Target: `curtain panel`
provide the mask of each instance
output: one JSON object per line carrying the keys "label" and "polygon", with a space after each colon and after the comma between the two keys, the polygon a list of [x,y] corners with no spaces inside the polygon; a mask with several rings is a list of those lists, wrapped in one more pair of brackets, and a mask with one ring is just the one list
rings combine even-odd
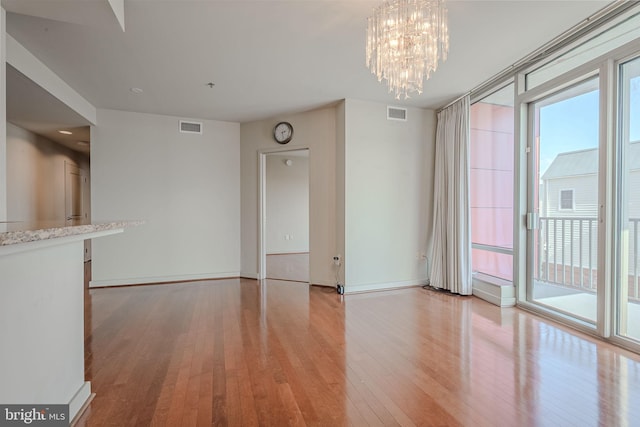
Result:
{"label": "curtain panel", "polygon": [[434,181],[433,247],[430,286],[463,295],[470,295],[472,291],[471,262],[470,196],[469,187],[470,168],[469,151],[470,129],[470,97],[466,96],[457,102],[438,113],[437,118]]}

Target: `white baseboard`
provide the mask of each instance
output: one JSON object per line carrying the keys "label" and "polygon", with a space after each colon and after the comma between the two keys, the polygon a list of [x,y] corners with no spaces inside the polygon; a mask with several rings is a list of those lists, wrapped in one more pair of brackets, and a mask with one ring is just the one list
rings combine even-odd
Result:
{"label": "white baseboard", "polygon": [[[308,284],[313,285],[328,287],[335,287],[336,285],[334,282],[322,280],[310,280]],[[259,280],[258,275],[257,273],[249,272],[241,272],[239,276],[239,277],[249,279],[255,280]]]}
{"label": "white baseboard", "polygon": [[423,286],[428,283],[428,279],[424,279],[412,280],[407,281],[391,282],[387,282],[374,284],[356,285],[351,285],[347,284],[345,287],[345,294],[349,294],[365,292],[388,290],[419,286]]}
{"label": "white baseboard", "polygon": [[81,414],[81,409],[83,412],[86,406],[90,401],[92,397],[91,388],[91,384],[89,381],[85,381],[83,384],[69,402],[69,414],[70,420],[74,420],[77,416]]}
{"label": "white baseboard", "polygon": [[133,278],[110,279],[104,280],[91,280],[90,287],[104,287],[115,286],[132,285],[147,284],[162,283],[188,281],[233,278],[240,277],[240,272],[224,272],[222,273],[216,273],[194,274],[186,275],[164,276]]}
{"label": "white baseboard", "polygon": [[514,306],[516,302],[515,293],[515,287],[509,282],[499,279],[486,276],[473,276],[473,295],[499,307],[510,307]]}
{"label": "white baseboard", "polygon": [[502,302],[502,300],[500,296],[490,292],[488,292],[484,290],[474,288],[472,294],[473,292],[473,295],[490,303],[499,306],[501,306]]}

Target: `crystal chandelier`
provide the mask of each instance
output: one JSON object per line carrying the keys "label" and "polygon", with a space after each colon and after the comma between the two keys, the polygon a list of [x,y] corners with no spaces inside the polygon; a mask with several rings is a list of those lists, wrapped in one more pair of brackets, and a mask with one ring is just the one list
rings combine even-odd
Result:
{"label": "crystal chandelier", "polygon": [[423,79],[428,79],[436,69],[440,60],[446,61],[449,45],[447,22],[447,11],[443,0],[389,0],[373,10],[373,16],[368,18],[366,50],[366,62],[372,73],[377,76],[378,81],[387,80],[389,91],[394,93],[397,100],[403,95],[407,99],[410,92],[423,93]]}

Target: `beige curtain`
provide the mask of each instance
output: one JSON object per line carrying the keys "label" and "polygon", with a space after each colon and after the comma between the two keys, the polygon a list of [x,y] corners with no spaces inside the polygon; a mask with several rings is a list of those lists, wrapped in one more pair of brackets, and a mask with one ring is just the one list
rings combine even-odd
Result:
{"label": "beige curtain", "polygon": [[432,265],[430,276],[430,283],[432,287],[448,290],[453,293],[468,295],[472,294],[471,260],[470,207],[469,182],[470,170],[469,164],[470,106],[469,95],[438,113],[437,121],[434,188],[434,208]]}

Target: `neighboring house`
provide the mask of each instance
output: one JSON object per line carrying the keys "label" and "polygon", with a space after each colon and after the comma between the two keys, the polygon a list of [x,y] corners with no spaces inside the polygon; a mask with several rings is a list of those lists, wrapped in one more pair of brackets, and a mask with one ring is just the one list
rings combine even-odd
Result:
{"label": "neighboring house", "polygon": [[[540,214],[538,254],[538,279],[550,282],[595,289],[596,263],[597,256],[598,180],[597,174],[599,158],[598,149],[587,149],[558,154],[540,180]],[[640,141],[631,142],[626,156],[628,172],[626,203],[628,219],[625,223],[629,233],[628,256],[628,266],[630,285],[630,295],[639,296],[635,284],[640,273],[640,260],[634,255],[638,252],[640,213],[640,192],[632,190],[640,187]],[[573,266],[573,277],[570,272]]]}
{"label": "neighboring house", "polygon": [[597,188],[598,149],[588,149],[584,150],[561,153],[556,157],[541,178],[542,184],[540,188],[542,203],[545,210],[540,212],[540,217],[558,217],[562,218],[579,217],[596,217],[597,213]]}

